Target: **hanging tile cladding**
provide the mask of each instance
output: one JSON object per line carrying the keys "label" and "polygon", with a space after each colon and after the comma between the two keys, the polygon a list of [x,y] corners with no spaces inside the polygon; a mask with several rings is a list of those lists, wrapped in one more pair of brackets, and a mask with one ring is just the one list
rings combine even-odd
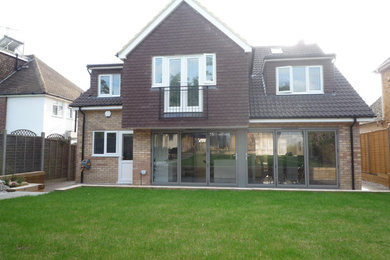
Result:
{"label": "hanging tile cladding", "polygon": [[[123,122],[123,127],[139,128],[152,127],[197,127],[220,126],[247,126],[249,116],[248,91],[251,54],[247,54],[229,38],[186,4],[184,2],[132,51],[124,62],[122,78]],[[159,94],[158,89],[151,89],[152,65],[152,56],[159,56],[197,54],[202,53],[216,53],[217,75],[217,89],[209,90],[208,109],[208,119],[172,119],[158,120]]]}

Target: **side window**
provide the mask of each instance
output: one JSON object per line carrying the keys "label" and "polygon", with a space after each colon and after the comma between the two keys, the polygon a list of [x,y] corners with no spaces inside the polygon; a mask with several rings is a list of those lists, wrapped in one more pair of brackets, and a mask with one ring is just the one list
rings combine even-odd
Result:
{"label": "side window", "polygon": [[97,131],[93,133],[93,155],[109,155],[107,156],[117,155],[117,132],[111,132]]}
{"label": "side window", "polygon": [[121,84],[120,79],[120,74],[108,74],[106,75],[99,75],[98,80],[98,96],[102,97],[119,96],[120,96],[120,88]]}
{"label": "side window", "polygon": [[54,100],[52,107],[52,114],[53,116],[62,117],[63,115],[63,102],[55,101]]}

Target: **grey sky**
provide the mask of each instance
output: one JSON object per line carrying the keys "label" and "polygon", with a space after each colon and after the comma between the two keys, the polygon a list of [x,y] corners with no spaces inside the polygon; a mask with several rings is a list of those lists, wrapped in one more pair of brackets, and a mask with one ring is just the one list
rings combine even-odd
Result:
{"label": "grey sky", "polygon": [[[198,0],[201,4],[253,46],[270,45],[293,45],[301,39],[308,43],[316,42],[328,53],[336,53],[336,65],[369,105],[381,95],[380,79],[378,75],[372,72],[390,55],[389,17],[390,1],[386,0],[355,1],[339,0],[242,0],[238,1],[208,0]],[[84,89],[89,88],[89,76],[86,70],[86,64],[113,62],[119,61],[114,55],[166,6],[171,0],[132,0],[90,1],[70,0],[64,1],[20,0],[16,2],[2,0],[0,20],[0,36],[6,32],[5,27],[16,29],[7,31],[10,36],[25,42],[25,54],[34,54],[69,79]]]}

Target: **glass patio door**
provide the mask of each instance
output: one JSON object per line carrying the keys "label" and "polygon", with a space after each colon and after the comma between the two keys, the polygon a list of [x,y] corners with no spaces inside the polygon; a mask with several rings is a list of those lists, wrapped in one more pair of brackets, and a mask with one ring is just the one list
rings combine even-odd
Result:
{"label": "glass patio door", "polygon": [[181,183],[193,183],[197,184],[206,183],[207,158],[207,137],[206,133],[183,133],[181,139]]}
{"label": "glass patio door", "polygon": [[236,151],[235,134],[230,132],[210,132],[210,177],[209,179],[211,184],[236,183]]}

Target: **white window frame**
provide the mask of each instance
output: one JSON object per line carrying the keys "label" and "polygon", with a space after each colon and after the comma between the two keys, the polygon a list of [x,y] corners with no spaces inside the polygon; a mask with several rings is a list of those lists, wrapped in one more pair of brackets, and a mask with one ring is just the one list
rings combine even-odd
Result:
{"label": "white window frame", "polygon": [[[284,66],[276,67],[276,91],[277,95],[288,95],[295,94],[293,95],[308,94],[324,94],[323,70],[323,65],[304,65],[302,66]],[[306,91],[304,92],[295,92],[294,90],[293,69],[295,67],[305,67],[306,87]],[[311,68],[320,68],[320,77],[321,89],[319,90],[309,90],[310,86],[309,69]],[[279,69],[283,69],[284,68],[288,68],[289,70],[290,84],[290,90],[282,91],[279,90]]]}
{"label": "white window frame", "polygon": [[[60,101],[53,101],[51,109],[52,111],[52,116],[60,118],[62,118],[64,114],[64,102]],[[57,108],[57,114],[54,114],[54,113],[53,109],[55,105]],[[61,106],[61,110],[59,109]],[[59,112],[60,110],[60,114]]]}
{"label": "white window frame", "polygon": [[[93,157],[118,157],[119,155],[119,148],[118,150],[119,144],[119,136],[118,131],[103,131],[105,130],[99,131],[98,130],[92,132],[92,153],[91,153]],[[104,134],[104,153],[102,154],[96,154],[94,153],[95,143],[95,139],[94,139],[96,131],[97,132],[103,132]],[[116,135],[116,152],[114,153],[107,153],[107,134],[109,134],[110,133],[115,133]]]}
{"label": "white window frame", "polygon": [[[121,92],[121,74],[115,73],[113,74],[99,74],[98,77],[98,97],[119,97]],[[106,77],[104,76],[108,76],[110,79],[109,92],[111,93],[107,94],[101,94],[101,77]],[[113,90],[113,76],[115,75],[119,75],[119,94],[116,95],[112,94]]]}
{"label": "white window frame", "polygon": [[[165,87],[169,87],[169,59],[181,59],[182,77],[181,86],[187,86],[187,77],[186,60],[189,58],[199,58],[199,86],[210,85],[216,85],[217,79],[216,53],[205,53],[203,54],[186,55],[168,56],[158,56],[152,57],[152,88]],[[213,68],[214,76],[213,81],[206,81],[206,57],[211,55],[213,56]],[[156,60],[162,58],[162,83],[155,83],[155,68]],[[185,60],[185,62],[182,61]]]}

